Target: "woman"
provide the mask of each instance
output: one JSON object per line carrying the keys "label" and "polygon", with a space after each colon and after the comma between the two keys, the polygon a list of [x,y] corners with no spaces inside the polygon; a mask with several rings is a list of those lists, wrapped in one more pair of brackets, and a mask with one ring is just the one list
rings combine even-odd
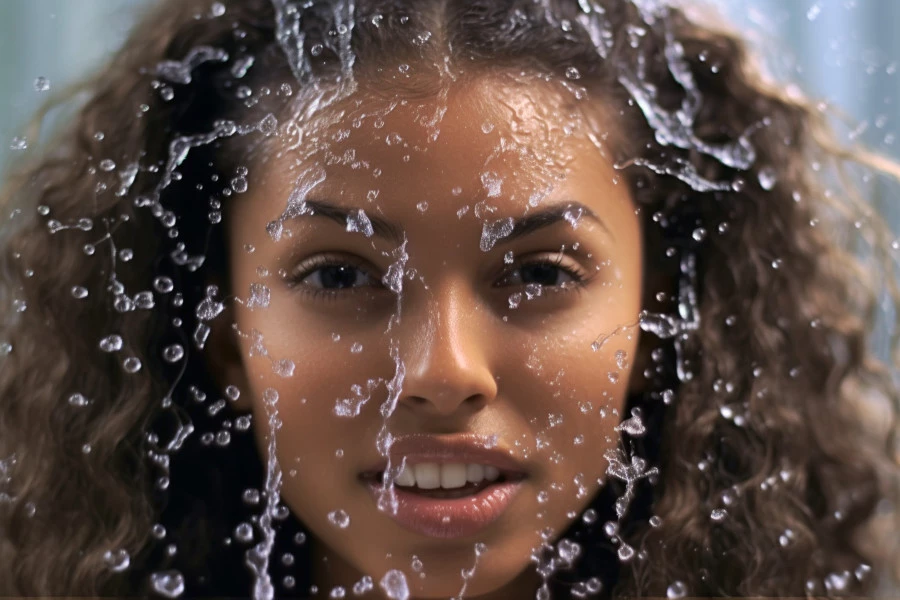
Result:
{"label": "woman", "polygon": [[213,2],[162,1],[140,24],[113,61],[85,86],[91,98],[57,142],[10,183],[3,258],[7,353],[0,376],[5,491],[0,552],[6,594],[247,595],[493,598],[648,595],[832,595],[870,593],[895,560],[890,540],[896,491],[896,383],[866,347],[881,284],[897,299],[884,228],[867,219],[873,268],[832,240],[861,217],[849,187],[820,188],[816,171],[847,159],[897,175],[895,166],[833,145],[821,117],[806,101],[789,98],[760,79],[741,39],[662,4],[610,2]]}

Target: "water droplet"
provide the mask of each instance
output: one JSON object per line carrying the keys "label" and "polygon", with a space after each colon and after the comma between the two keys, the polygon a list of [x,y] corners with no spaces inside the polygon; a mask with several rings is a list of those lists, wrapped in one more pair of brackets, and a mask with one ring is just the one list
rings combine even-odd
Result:
{"label": "water droplet", "polygon": [[649,522],[649,523],[652,527],[657,528],[661,526],[662,524],[662,519],[658,516],[655,515],[650,517]]}
{"label": "water droplet", "polygon": [[280,377],[288,378],[293,376],[295,369],[295,363],[289,359],[281,359],[273,362],[273,372]]}
{"label": "water droplet", "polygon": [[817,19],[821,12],[821,4],[815,3],[807,10],[806,16],[808,20],[813,21]]}
{"label": "water droplet", "polygon": [[160,293],[165,294],[169,293],[173,290],[174,286],[172,279],[168,277],[164,276],[159,276],[154,279],[153,285],[155,290]]}
{"label": "water droplet", "polygon": [[168,570],[151,574],[150,578],[152,589],[164,597],[171,598],[176,598],[183,594],[185,588],[183,575],[178,570]]}
{"label": "water droplet", "polygon": [[769,191],[773,189],[777,181],[777,176],[775,170],[770,167],[764,167],[759,172],[758,177],[760,185],[764,190]]}
{"label": "water droplet", "polygon": [[130,555],[126,550],[122,549],[108,551],[105,553],[103,558],[110,570],[114,572],[121,572],[127,569],[130,565]]}
{"label": "water droplet", "polygon": [[248,183],[246,178],[242,177],[238,177],[231,180],[231,188],[234,192],[239,193],[245,193],[248,188]]}
{"label": "water droplet", "polygon": [[114,334],[103,338],[99,344],[100,349],[105,352],[116,352],[122,349],[123,343],[121,336]]}
{"label": "water droplet", "polygon": [[422,213],[426,212],[428,208],[428,202],[424,201],[417,203],[417,210]]}
{"label": "water droplet", "polygon": [[361,353],[363,349],[363,345],[362,344],[358,342],[354,342],[351,346],[350,351],[355,354]]}
{"label": "water droplet", "polygon": [[213,17],[220,17],[224,15],[226,11],[226,8],[224,4],[220,2],[214,2],[211,6],[210,12]]}
{"label": "water droplet", "polygon": [[69,396],[68,400],[68,404],[74,406],[79,407],[83,407],[88,405],[90,401],[86,397],[79,393],[74,393]]}
{"label": "water droplet", "polygon": [[405,575],[400,570],[389,570],[380,581],[380,585],[389,600],[409,600],[410,594]]}
{"label": "water droplet", "polygon": [[196,316],[203,321],[209,321],[216,317],[223,312],[225,307],[222,303],[216,301],[208,295],[204,300],[199,303],[195,312]]}
{"label": "water droplet", "polygon": [[342,509],[338,509],[328,513],[328,519],[331,523],[339,528],[344,529],[348,527],[350,523],[350,515]]}
{"label": "water droplet", "polygon": [[363,209],[359,209],[359,210],[347,216],[346,225],[346,231],[351,232],[359,232],[368,237],[372,237],[374,234],[374,229],[370,220]]}
{"label": "water droplet", "polygon": [[630,561],[633,557],[635,553],[633,547],[627,544],[622,543],[617,552],[620,561],[625,562]]}
{"label": "water droplet", "polygon": [[842,592],[846,590],[850,582],[851,574],[849,571],[845,571],[838,573],[836,572],[830,573],[826,576],[824,581],[826,589],[832,592]]}
{"label": "water droplet", "polygon": [[136,294],[134,298],[134,304],[136,308],[143,310],[150,310],[155,306],[155,302],[153,297],[152,292],[147,291],[143,291]]}
{"label": "water droplet", "polygon": [[566,75],[567,79],[573,80],[577,80],[581,78],[581,74],[577,68],[573,66],[571,66],[566,69]]}
{"label": "water droplet", "polygon": [[184,347],[180,344],[173,344],[166,347],[163,351],[163,357],[167,362],[172,363],[176,362],[180,360],[184,357]]}
{"label": "water droplet", "polygon": [[15,136],[10,145],[10,149],[14,151],[25,151],[28,147],[27,139],[23,136]]}
{"label": "water droplet", "polygon": [[109,159],[105,159],[100,161],[99,166],[102,171],[109,172],[113,171],[116,167],[116,163]]}
{"label": "water droplet", "polygon": [[710,517],[713,521],[718,522],[724,521],[728,514],[726,509],[714,509],[711,513]]}
{"label": "water droplet", "polygon": [[666,592],[667,598],[672,599],[679,599],[684,598],[687,594],[687,588],[685,584],[681,581],[676,581],[668,587]]}
{"label": "water droplet", "polygon": [[252,527],[249,523],[243,522],[236,526],[234,533],[235,538],[244,543],[249,543],[253,541],[253,531]]}
{"label": "water droplet", "polygon": [[647,432],[640,416],[632,414],[634,415],[628,419],[621,422],[615,429],[617,431],[623,431],[633,437],[638,437],[643,435]]}
{"label": "water droplet", "polygon": [[250,286],[250,297],[247,303],[247,307],[252,309],[257,307],[262,308],[267,308],[270,303],[270,299],[271,295],[269,286],[259,283],[252,283]]}
{"label": "water droplet", "polygon": [[692,232],[692,236],[694,240],[699,242],[704,240],[707,234],[706,229],[701,227],[696,229]]}
{"label": "water droplet", "polygon": [[136,357],[127,357],[123,362],[123,368],[127,373],[132,374],[137,372],[141,369],[142,365],[140,360]]}
{"label": "water droplet", "polygon": [[34,89],[38,92],[42,92],[49,91],[51,87],[49,79],[42,76],[38,76],[34,81]]}
{"label": "water droplet", "polygon": [[514,220],[510,217],[489,223],[485,222],[483,225],[482,234],[480,242],[480,247],[481,251],[486,252],[490,251],[499,240],[507,236],[512,232],[514,225]]}
{"label": "water droplet", "polygon": [[[495,172],[486,172],[481,175],[481,181],[486,191],[489,198],[498,197],[500,196],[502,187],[502,180]],[[511,223],[513,219],[509,219]]]}

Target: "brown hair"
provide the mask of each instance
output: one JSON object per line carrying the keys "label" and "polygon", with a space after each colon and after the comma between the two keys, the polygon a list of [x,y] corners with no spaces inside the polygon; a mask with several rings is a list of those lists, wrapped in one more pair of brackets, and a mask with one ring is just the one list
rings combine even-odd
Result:
{"label": "brown hair", "polygon": [[[897,176],[898,167],[859,149],[843,149],[833,140],[821,111],[763,81],[741,37],[672,8],[622,2],[547,1],[313,2],[295,22],[288,2],[234,0],[223,5],[205,0],[169,0],[153,8],[112,61],[82,86],[89,99],[47,150],[10,178],[2,199],[11,217],[4,227],[0,268],[6,350],[0,365],[0,522],[0,595],[139,594],[149,571],[166,562],[150,529],[164,510],[177,514],[182,572],[209,570],[214,543],[231,532],[233,512],[219,501],[258,481],[258,464],[250,457],[242,474],[229,461],[254,447],[234,428],[230,446],[213,449],[212,431],[226,431],[213,409],[214,388],[191,338],[203,336],[203,318],[195,312],[211,280],[225,281],[224,240],[218,214],[237,189],[229,186],[252,149],[275,131],[279,110],[299,85],[347,75],[348,55],[372,76],[378,59],[431,60],[447,51],[457,61],[513,64],[580,74],[571,86],[586,85],[617,109],[629,144],[612,148],[644,220],[648,279],[643,306],[652,314],[681,314],[674,320],[655,317],[657,337],[644,335],[646,390],[632,394],[628,409],[640,409],[648,432],[624,438],[623,447],[659,469],[659,476],[638,480],[631,506],[620,522],[621,541],[639,552],[621,564],[602,558],[616,550],[600,526],[579,520],[564,534],[585,549],[572,574],[559,574],[559,585],[581,586],[612,564],[616,595],[664,595],[674,583],[692,595],[785,595],[871,593],[878,574],[896,567],[896,537],[898,388],[892,377],[897,358],[882,362],[868,348],[881,299],[899,300],[887,230],[855,195],[844,165],[856,165]],[[593,504],[605,514],[622,490],[613,480]],[[123,574],[109,570],[118,549],[128,550],[132,567]],[[162,358],[163,349],[178,343],[189,355],[173,364]],[[100,353],[100,339],[120,335],[123,351]],[[249,136],[237,136],[236,116],[255,127]],[[679,322],[694,324],[668,333],[664,325]],[[826,172],[839,176],[827,186],[819,181]],[[868,527],[877,516],[885,537]]]}

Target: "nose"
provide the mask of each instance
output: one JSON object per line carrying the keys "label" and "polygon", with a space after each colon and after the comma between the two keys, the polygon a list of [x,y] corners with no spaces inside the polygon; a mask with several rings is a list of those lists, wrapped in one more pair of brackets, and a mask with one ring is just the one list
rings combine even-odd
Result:
{"label": "nose", "polygon": [[483,309],[461,280],[431,287],[416,299],[411,299],[408,305],[403,307],[400,329],[402,333],[401,354],[405,360],[406,371],[399,403],[423,416],[444,417],[475,411],[496,397],[498,388],[489,360],[490,342]]}

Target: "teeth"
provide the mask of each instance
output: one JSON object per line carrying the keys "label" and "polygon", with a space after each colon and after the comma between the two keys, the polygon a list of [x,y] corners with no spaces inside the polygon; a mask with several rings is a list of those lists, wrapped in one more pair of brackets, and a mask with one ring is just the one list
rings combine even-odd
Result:
{"label": "teeth", "polygon": [[416,483],[416,479],[413,470],[407,467],[402,470],[400,474],[395,481],[396,484],[402,486],[414,486]]}
{"label": "teeth", "polygon": [[406,487],[416,487],[427,490],[440,488],[447,489],[455,489],[464,487],[468,483],[478,483],[484,480],[495,481],[501,476],[498,468],[489,465],[454,463],[439,464],[435,463],[420,463],[412,466],[406,466],[395,480],[396,485]]}
{"label": "teeth", "polygon": [[439,487],[441,479],[440,473],[441,469],[438,465],[429,463],[423,463],[412,466],[415,475],[417,487],[421,489],[435,489]]}

